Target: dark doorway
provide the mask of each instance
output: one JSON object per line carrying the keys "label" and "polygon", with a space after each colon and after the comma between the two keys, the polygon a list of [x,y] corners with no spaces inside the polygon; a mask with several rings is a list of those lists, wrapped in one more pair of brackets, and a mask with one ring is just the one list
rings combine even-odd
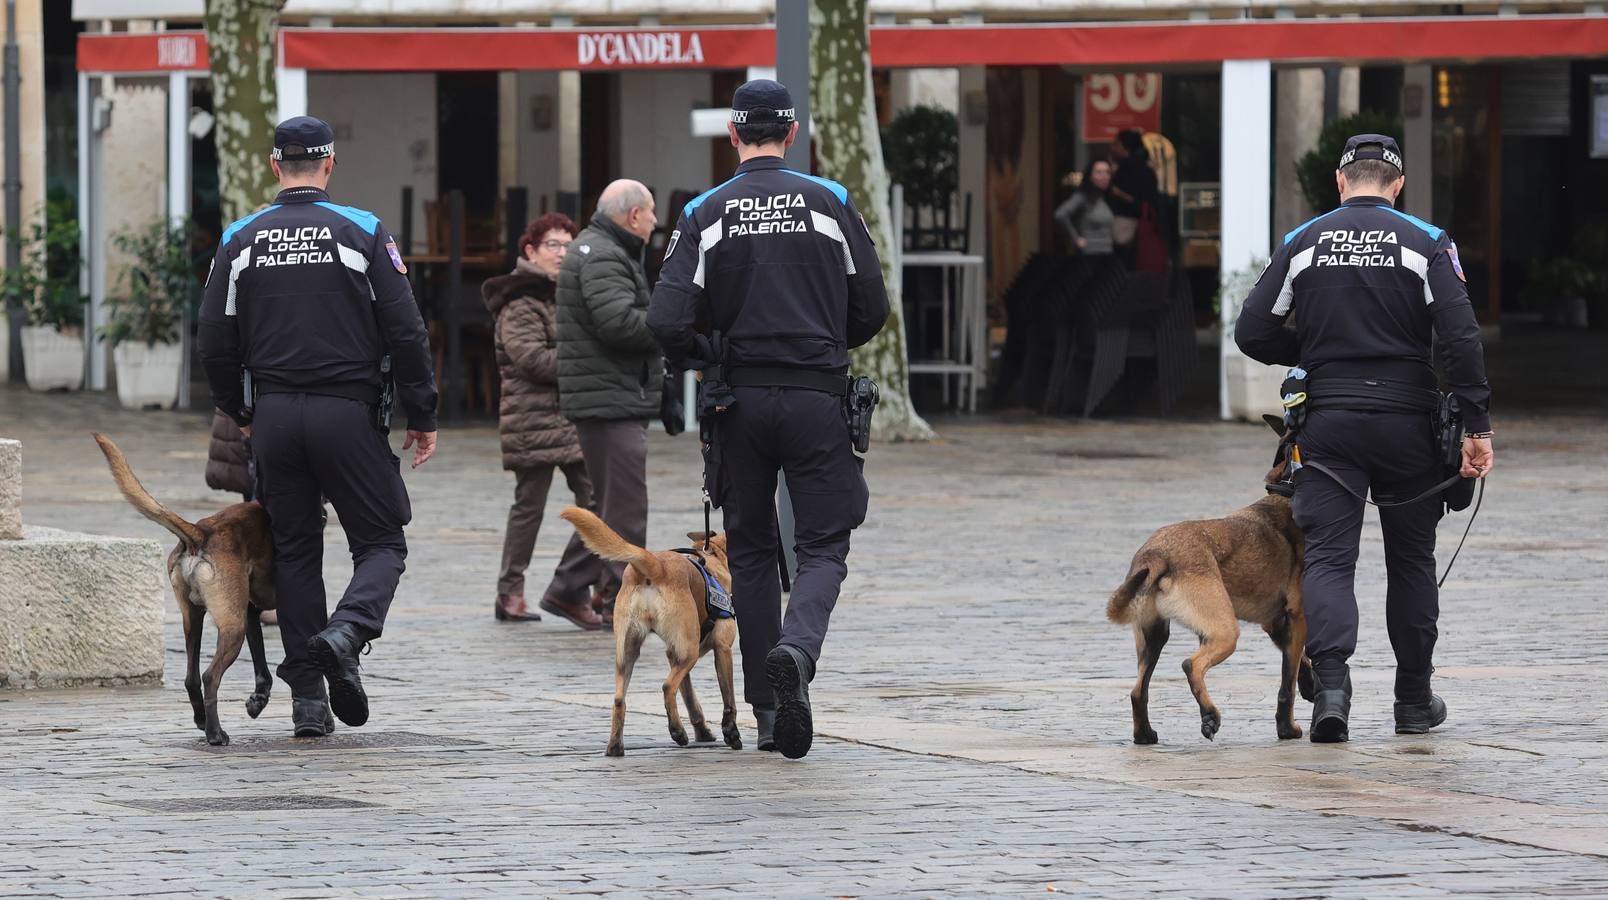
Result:
{"label": "dark doorway", "polygon": [[497,218],[499,158],[498,125],[499,84],[497,72],[444,72],[437,75],[438,130],[438,195],[444,199],[451,190],[462,190],[465,200],[465,248],[482,249],[496,247],[500,240]]}
{"label": "dark doorway", "polygon": [[620,154],[615,137],[615,113],[618,108],[619,76],[613,73],[581,73],[581,211],[584,215],[577,220],[583,222],[588,220],[603,189],[618,175]]}

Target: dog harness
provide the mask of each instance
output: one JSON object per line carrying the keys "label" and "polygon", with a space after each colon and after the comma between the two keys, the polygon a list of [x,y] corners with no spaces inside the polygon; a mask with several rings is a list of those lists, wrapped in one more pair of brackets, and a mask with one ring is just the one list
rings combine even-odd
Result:
{"label": "dog harness", "polygon": [[708,614],[701,628],[700,639],[707,636],[718,619],[736,618],[732,594],[725,589],[708,569],[704,561],[703,551],[684,548],[675,551],[687,557],[703,576],[705,584],[705,603]]}

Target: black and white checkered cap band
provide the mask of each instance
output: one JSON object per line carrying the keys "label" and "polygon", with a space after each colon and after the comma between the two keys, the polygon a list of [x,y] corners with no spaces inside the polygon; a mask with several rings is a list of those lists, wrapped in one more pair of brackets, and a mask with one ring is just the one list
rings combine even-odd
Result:
{"label": "black and white checkered cap band", "polygon": [[[1405,169],[1400,155],[1387,149],[1381,148],[1377,150],[1367,150],[1362,159],[1380,159],[1392,165],[1400,171]],[[1340,164],[1341,169],[1357,160],[1359,151],[1365,148],[1356,148],[1343,154]]]}
{"label": "black and white checkered cap band", "polygon": [[[301,153],[295,154],[289,158],[293,160],[320,159],[333,155],[334,149],[334,142],[323,145],[305,148]],[[272,158],[276,160],[283,160],[287,158],[281,148],[275,147],[272,152]]]}
{"label": "black and white checkered cap band", "polygon": [[758,113],[755,124],[778,122],[793,122],[796,118],[796,108],[773,110],[762,107],[751,110],[740,110],[732,109],[731,114],[731,121],[735,124],[747,124],[751,113]]}

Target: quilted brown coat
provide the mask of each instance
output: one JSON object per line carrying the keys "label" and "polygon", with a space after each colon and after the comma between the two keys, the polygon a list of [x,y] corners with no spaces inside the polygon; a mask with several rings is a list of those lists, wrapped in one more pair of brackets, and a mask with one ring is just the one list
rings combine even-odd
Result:
{"label": "quilted brown coat", "polygon": [[212,423],[208,457],[204,478],[209,487],[243,495],[249,495],[254,493],[248,466],[248,451],[241,431],[230,418],[216,411]]}
{"label": "quilted brown coat", "polygon": [[521,258],[514,273],[490,278],[482,284],[482,296],[495,321],[495,350],[502,383],[499,421],[503,466],[507,470],[574,463],[581,460],[580,444],[573,424],[559,412],[555,291],[556,283]]}

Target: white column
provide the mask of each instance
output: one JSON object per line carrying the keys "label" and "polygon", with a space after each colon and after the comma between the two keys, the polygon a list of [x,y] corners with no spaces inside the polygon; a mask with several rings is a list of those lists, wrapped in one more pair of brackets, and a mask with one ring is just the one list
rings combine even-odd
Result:
{"label": "white column", "polygon": [[[174,72],[169,75],[167,182],[167,213],[170,223],[177,226],[187,220],[190,210],[190,139],[188,128],[190,110],[188,73]],[[179,409],[187,409],[190,398],[190,316],[187,312],[182,318],[180,343],[183,351],[177,403]]]}
{"label": "white column", "polygon": [[[84,264],[80,271],[80,292],[90,298],[85,330],[93,334],[94,325],[100,318],[99,297],[93,272],[104,249],[103,242],[97,240],[97,221],[96,197],[98,189],[92,165],[93,146],[99,142],[93,131],[90,77],[81,71],[78,76],[78,217],[80,229],[81,258]],[[94,390],[104,390],[106,375],[103,355],[95,352],[96,345],[89,342],[87,356],[89,361],[88,388]]]}
{"label": "white column", "polygon": [[276,72],[278,122],[292,117],[307,115],[308,106],[307,83],[307,70],[279,67]]}
{"label": "white column", "polygon": [[[1269,256],[1271,240],[1270,234],[1272,173],[1272,68],[1269,60],[1232,60],[1223,62],[1222,80],[1221,163],[1221,189],[1222,193],[1220,282],[1226,281],[1231,273],[1252,266],[1254,261]],[[1229,385],[1230,359],[1241,356],[1231,334],[1238,298],[1225,298],[1222,310],[1220,401],[1222,418],[1230,418]]]}
{"label": "white column", "polygon": [[1407,212],[1431,222],[1434,218],[1432,183],[1433,133],[1433,114],[1435,99],[1434,69],[1429,65],[1404,66],[1402,101],[1404,132],[1400,139],[1404,158],[1406,181],[1404,206]]}

